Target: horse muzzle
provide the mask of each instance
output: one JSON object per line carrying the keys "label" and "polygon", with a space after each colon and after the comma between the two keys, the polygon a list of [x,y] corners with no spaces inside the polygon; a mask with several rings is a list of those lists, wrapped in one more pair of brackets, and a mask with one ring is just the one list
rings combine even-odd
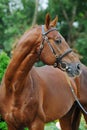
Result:
{"label": "horse muzzle", "polygon": [[81,65],[82,64],[78,63],[75,65],[76,64],[71,64],[66,70],[67,74],[71,77],[76,77],[80,75],[81,73]]}
{"label": "horse muzzle", "polygon": [[75,63],[71,63],[61,62],[59,66],[60,69],[66,72],[67,72],[68,76],[71,77],[76,77],[80,75],[81,73],[81,64],[80,63],[76,63],[75,65]]}

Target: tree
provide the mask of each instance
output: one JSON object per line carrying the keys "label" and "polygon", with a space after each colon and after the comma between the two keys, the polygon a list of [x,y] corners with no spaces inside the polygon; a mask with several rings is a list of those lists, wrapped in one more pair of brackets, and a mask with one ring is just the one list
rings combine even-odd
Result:
{"label": "tree", "polygon": [[36,24],[37,19],[38,11],[39,0],[35,0],[35,8],[34,15],[33,19],[32,26]]}
{"label": "tree", "polygon": [[[50,12],[52,16],[57,15],[59,16],[60,28],[60,30],[62,34],[66,39],[70,45],[71,46],[73,46],[74,41],[75,41],[78,36],[76,37],[77,33],[78,29],[77,31],[77,27],[76,29],[74,25],[73,27],[73,23],[76,21],[79,24],[83,15],[85,15],[87,7],[87,2],[86,0],[79,2],[79,0],[56,0],[52,1],[54,0],[49,0],[48,5],[47,12]],[[80,26],[79,27],[80,29]]]}
{"label": "tree", "polygon": [[10,52],[11,48],[12,48],[12,44],[14,43],[16,39],[20,37],[24,32],[26,29],[30,27],[32,23],[32,19],[33,19],[32,17],[34,13],[35,3],[35,1],[33,0],[20,0],[22,7],[23,8],[21,8],[20,4],[18,8],[16,3],[12,3],[12,4],[10,7],[9,4],[11,4],[11,2],[18,2],[14,0],[15,1],[3,0],[5,1],[1,0],[0,1],[0,10],[1,8],[0,13],[0,48],[4,49],[6,52]]}

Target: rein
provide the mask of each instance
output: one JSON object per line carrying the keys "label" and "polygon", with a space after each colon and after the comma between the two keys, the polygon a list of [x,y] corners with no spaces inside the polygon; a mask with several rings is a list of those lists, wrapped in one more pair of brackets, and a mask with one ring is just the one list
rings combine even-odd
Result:
{"label": "rein", "polygon": [[73,88],[67,75],[65,73],[66,77],[66,78],[70,88],[73,95],[75,99],[79,106],[86,115],[87,115],[87,112],[82,105],[79,100],[75,93],[75,92]]}
{"label": "rein", "polygon": [[[40,46],[39,55],[40,55],[44,47],[44,42],[45,40],[48,44],[52,52],[55,56],[56,60],[55,59],[54,67],[56,67],[60,64],[62,66],[63,63],[64,65],[64,62],[62,62],[62,58],[66,56],[68,54],[72,52],[72,49],[69,49],[65,52],[63,52],[65,53],[60,56],[57,55],[55,49],[54,49],[49,41],[48,36],[47,38],[47,34],[51,32],[56,30],[57,32],[57,28],[52,28],[50,29],[46,32],[45,33],[44,26],[43,24],[42,26],[42,32],[43,40]],[[67,68],[63,69],[64,70]],[[66,63],[65,64],[66,66]],[[61,69],[62,69],[63,68],[61,68]]]}

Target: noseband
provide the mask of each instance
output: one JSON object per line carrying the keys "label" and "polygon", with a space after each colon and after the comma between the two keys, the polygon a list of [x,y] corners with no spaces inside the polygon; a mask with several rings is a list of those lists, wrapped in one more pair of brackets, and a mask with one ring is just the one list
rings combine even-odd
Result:
{"label": "noseband", "polygon": [[[51,32],[56,30],[57,32],[57,28],[53,28],[49,29],[46,33],[44,29],[44,25],[42,25],[42,32],[43,40],[40,46],[39,55],[40,55],[43,49],[44,45],[44,41],[46,41],[48,44],[52,52],[55,56],[56,60],[55,59],[54,67],[58,67],[59,63],[61,66],[65,64],[63,63],[65,63],[66,66],[66,64],[67,63],[63,62],[62,61],[63,56],[64,57],[71,52],[72,52],[72,49],[69,49],[65,52],[63,52],[65,53],[60,56],[58,56],[55,50],[50,43],[48,39],[47,34]],[[62,67],[61,68],[63,71],[64,69],[62,69]],[[66,71],[66,67],[64,67],[65,68]]]}

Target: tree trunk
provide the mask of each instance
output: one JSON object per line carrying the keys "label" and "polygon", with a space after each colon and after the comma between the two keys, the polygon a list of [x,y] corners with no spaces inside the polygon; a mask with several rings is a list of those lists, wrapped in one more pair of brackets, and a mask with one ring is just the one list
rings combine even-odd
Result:
{"label": "tree trunk", "polygon": [[32,26],[34,26],[35,25],[37,20],[38,10],[39,0],[35,0],[35,8],[33,20],[32,22]]}
{"label": "tree trunk", "polygon": [[74,5],[72,11],[72,15],[71,20],[69,17],[66,11],[62,2],[61,1],[61,5],[60,3],[62,10],[63,16],[64,16],[68,24],[69,29],[68,32],[68,37],[67,41],[70,46],[73,47],[73,34],[72,33],[73,23],[75,19],[76,14],[77,4]]}

